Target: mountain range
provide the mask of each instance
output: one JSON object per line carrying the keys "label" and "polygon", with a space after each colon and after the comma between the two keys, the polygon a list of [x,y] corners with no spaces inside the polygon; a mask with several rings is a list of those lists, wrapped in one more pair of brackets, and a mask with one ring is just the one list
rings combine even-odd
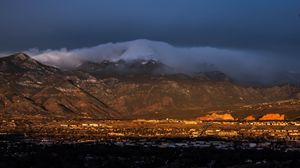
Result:
{"label": "mountain range", "polygon": [[69,70],[62,70],[39,62],[24,53],[18,53],[10,56],[0,58],[0,116],[4,118],[32,117],[51,118],[66,118],[71,119],[75,118],[104,119],[133,119],[137,118],[156,119],[169,118],[190,119],[214,113],[229,113],[236,118],[242,119],[249,115],[258,117],[268,113],[276,113],[285,114],[288,119],[300,119],[300,88],[292,85],[276,85],[267,87],[249,86],[244,86],[234,82],[231,78],[219,71],[209,71],[192,74],[177,73],[171,68],[156,60],[106,61],[97,63],[86,61],[76,68]]}

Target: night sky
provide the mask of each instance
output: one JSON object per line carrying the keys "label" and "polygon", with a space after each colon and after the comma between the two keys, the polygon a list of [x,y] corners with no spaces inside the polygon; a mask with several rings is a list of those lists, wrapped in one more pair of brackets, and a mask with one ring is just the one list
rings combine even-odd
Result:
{"label": "night sky", "polygon": [[94,0],[13,0],[1,0],[0,5],[0,18],[1,22],[0,31],[0,51],[13,51],[24,50],[30,48],[50,49],[55,49],[64,47],[69,48],[75,48],[91,46],[109,42],[115,42],[139,39],[147,39],[160,41],[164,41],[176,46],[209,46],[223,48],[230,48],[246,50],[263,51],[281,53],[291,56],[297,56],[300,52],[300,0],[294,0],[190,0]]}

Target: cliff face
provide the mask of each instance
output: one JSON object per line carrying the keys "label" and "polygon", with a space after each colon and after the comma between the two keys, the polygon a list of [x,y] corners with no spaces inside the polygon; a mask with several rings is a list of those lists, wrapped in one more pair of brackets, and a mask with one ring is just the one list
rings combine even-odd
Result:
{"label": "cliff face", "polygon": [[212,114],[208,114],[205,116],[197,118],[200,120],[234,120],[234,117],[230,114],[221,114],[213,113]]}
{"label": "cliff face", "polygon": [[264,115],[260,118],[258,119],[261,120],[284,120],[285,119],[285,115],[283,114],[267,114],[265,115]]}

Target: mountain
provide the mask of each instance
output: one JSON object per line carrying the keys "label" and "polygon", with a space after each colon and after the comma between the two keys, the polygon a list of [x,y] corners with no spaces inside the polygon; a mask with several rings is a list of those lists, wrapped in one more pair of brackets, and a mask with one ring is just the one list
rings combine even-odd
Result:
{"label": "mountain", "polygon": [[300,86],[300,73],[291,71],[280,71],[282,72],[273,73],[275,74],[269,77],[274,81],[277,81],[278,84],[282,84],[283,83],[293,85]]}
{"label": "mountain", "polygon": [[277,71],[264,76],[263,78],[261,77],[260,76],[260,80],[252,80],[256,77],[249,74],[244,75],[238,82],[243,85],[250,86],[258,86],[263,87],[261,86],[267,87],[277,85],[291,85],[296,87],[300,87],[300,74],[299,72],[291,71]]}
{"label": "mountain", "polygon": [[2,117],[20,117],[89,118],[102,119],[117,118],[196,118],[210,114],[230,113],[234,118],[244,118],[250,115],[258,118],[268,113],[284,113],[288,119],[294,119],[300,117],[300,88],[287,85],[268,87],[247,87],[236,84],[222,72],[215,71],[192,74],[175,73],[171,68],[155,60],[140,60],[126,61],[122,60],[114,62],[106,61],[98,63],[86,62],[76,69],[64,71],[43,64],[21,53],[6,57],[0,58],[0,109]]}
{"label": "mountain", "polygon": [[151,59],[147,60],[140,59],[136,60],[124,61],[126,60],[110,61],[106,60],[99,63],[91,62],[87,61],[82,63],[76,70],[88,73],[98,78],[105,78],[114,77],[120,79],[134,79],[139,78],[139,79],[143,78],[150,79],[154,77],[166,77],[170,79],[187,78],[192,78],[200,80],[207,80],[222,81],[231,80],[227,75],[219,71],[203,71],[196,73],[186,73],[178,72],[174,69],[158,61]]}
{"label": "mountain", "polygon": [[35,60],[30,58],[29,56],[23,53],[19,53],[6,57],[0,58],[0,72],[5,73],[12,73],[10,74],[29,72],[29,71],[33,72],[50,73],[56,73],[60,70],[59,69],[42,64],[39,62]]}
{"label": "mountain", "polygon": [[139,60],[135,60],[125,61],[126,60],[110,61],[106,60],[99,63],[91,62],[87,61],[80,65],[77,69],[94,75],[98,77],[104,78],[107,77],[128,77],[132,76],[133,77],[140,76],[138,77],[145,76],[157,76],[167,74],[172,72],[173,70],[169,67],[167,65],[163,64],[160,62],[152,59],[148,60],[138,59]]}
{"label": "mountain", "polygon": [[[18,116],[23,115],[49,117],[55,116],[56,117],[85,117],[89,118],[93,117],[102,118],[111,118],[117,116],[118,114],[109,108],[103,102],[76,85],[72,79],[78,77],[63,72],[56,68],[45,65],[37,61],[22,53],[18,53],[7,57],[0,58],[0,107],[1,115],[8,116]],[[82,80],[87,80],[92,77],[86,74],[80,76]]]}

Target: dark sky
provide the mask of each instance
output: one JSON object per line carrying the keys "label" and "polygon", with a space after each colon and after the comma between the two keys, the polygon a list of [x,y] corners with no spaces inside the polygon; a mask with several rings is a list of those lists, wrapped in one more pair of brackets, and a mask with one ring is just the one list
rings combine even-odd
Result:
{"label": "dark sky", "polygon": [[71,48],[77,48],[97,45],[102,43],[124,41],[139,39],[146,39],[164,41],[177,46],[208,46],[224,48],[231,48],[256,51],[264,51],[284,54],[295,57],[300,56],[300,0],[0,0],[0,51],[14,51],[37,47],[44,50],[48,48],[55,49],[64,47]]}

